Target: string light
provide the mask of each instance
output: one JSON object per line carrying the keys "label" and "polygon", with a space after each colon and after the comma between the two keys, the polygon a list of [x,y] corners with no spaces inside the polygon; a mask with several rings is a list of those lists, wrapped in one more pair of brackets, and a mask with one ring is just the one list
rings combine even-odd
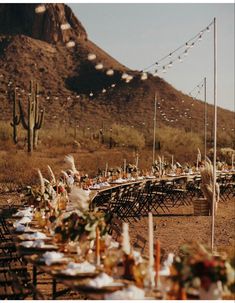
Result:
{"label": "string light", "polygon": [[124,72],[121,77],[124,81],[125,80],[127,79],[129,75],[128,74]]}
{"label": "string light", "polygon": [[92,53],[91,53],[89,54],[88,55],[88,60],[91,61],[96,59],[96,55]]}
{"label": "string light", "polygon": [[141,81],[142,79],[143,81],[148,79],[148,77],[147,73],[142,73],[141,77]]}
{"label": "string light", "polygon": [[71,40],[70,41],[66,43],[66,47],[71,48],[75,46],[75,42]]}
{"label": "string light", "polygon": [[61,26],[60,26],[62,30],[67,30],[71,28],[71,25],[68,23],[64,23],[66,24],[61,24]]}
{"label": "string light", "polygon": [[46,10],[46,9],[45,5],[40,5],[35,8],[35,13],[40,14],[40,13],[44,13]]}
{"label": "string light", "polygon": [[103,64],[101,63],[99,63],[95,65],[95,69],[98,70],[104,69],[103,68]]}
{"label": "string light", "polygon": [[153,74],[154,77],[158,76],[158,70],[155,70],[155,72]]}
{"label": "string light", "polygon": [[108,69],[110,70],[107,70],[106,74],[109,76],[111,76],[115,73],[114,72],[112,69]]}

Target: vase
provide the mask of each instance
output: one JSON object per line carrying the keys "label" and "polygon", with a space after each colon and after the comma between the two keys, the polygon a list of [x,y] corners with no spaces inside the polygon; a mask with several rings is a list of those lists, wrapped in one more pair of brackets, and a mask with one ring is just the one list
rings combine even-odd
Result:
{"label": "vase", "polygon": [[200,287],[199,292],[199,296],[200,300],[221,300],[222,298],[222,285],[221,281],[218,281],[211,284],[208,290],[206,290],[202,287]]}

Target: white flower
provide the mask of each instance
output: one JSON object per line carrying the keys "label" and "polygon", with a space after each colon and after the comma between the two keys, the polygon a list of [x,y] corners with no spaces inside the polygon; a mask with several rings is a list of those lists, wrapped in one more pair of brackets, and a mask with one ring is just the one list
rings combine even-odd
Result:
{"label": "white flower", "polygon": [[89,200],[90,200],[86,193],[86,191],[82,189],[75,187],[73,187],[70,194],[69,195],[70,200],[74,207],[80,210],[81,211],[85,211],[89,209]]}

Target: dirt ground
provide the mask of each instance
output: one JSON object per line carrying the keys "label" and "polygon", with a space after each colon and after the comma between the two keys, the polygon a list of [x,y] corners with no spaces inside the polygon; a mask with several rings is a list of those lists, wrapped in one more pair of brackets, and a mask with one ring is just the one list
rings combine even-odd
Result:
{"label": "dirt ground", "polygon": [[[155,229],[154,234],[155,239],[159,239],[164,253],[164,257],[170,252],[178,253],[181,245],[191,241],[196,241],[209,246],[211,239],[211,217],[207,216],[193,216],[193,205],[189,206],[181,206],[172,210],[170,214],[165,214],[154,217],[154,225]],[[235,253],[235,200],[234,198],[225,202],[221,201],[219,205],[215,220],[215,248],[219,251],[224,251],[228,253],[231,258]],[[144,217],[137,221],[132,221],[130,224],[130,231],[131,243],[135,244],[138,234],[148,240],[148,218]],[[19,193],[12,192],[14,193],[0,193],[0,207],[9,203],[20,204],[20,198]],[[51,299],[51,285],[50,277],[46,275],[42,275],[40,278],[40,283],[39,288],[46,298]],[[81,294],[70,292],[59,298],[62,299],[67,300],[80,299],[87,299],[80,296]],[[143,252],[146,256],[148,253],[148,243],[147,241]],[[63,289],[63,284],[58,287]]]}
{"label": "dirt ground", "polygon": [[[181,206],[177,208],[172,208],[170,213],[163,214],[154,217],[154,224],[155,228],[154,235],[155,239],[159,239],[162,247],[166,253],[172,252],[177,253],[182,244],[192,241],[197,241],[206,245],[210,245],[211,239],[211,216],[193,216],[193,205],[188,206]],[[219,202],[218,208],[215,219],[215,247],[219,250],[225,249],[226,251],[230,246],[230,250],[235,248],[235,199],[233,199]],[[132,220],[130,224],[130,235],[132,244],[136,243],[136,238],[139,233],[142,236],[146,239],[148,239],[148,218],[144,217],[137,221]],[[0,193],[0,206],[9,203],[15,203],[20,204],[20,193]],[[146,244],[144,251],[146,255],[148,252],[148,245]]]}

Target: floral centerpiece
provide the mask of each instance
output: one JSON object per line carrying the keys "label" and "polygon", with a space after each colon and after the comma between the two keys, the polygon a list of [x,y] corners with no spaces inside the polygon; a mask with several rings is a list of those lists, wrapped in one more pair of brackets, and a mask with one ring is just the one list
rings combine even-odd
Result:
{"label": "floral centerpiece", "polygon": [[199,289],[199,295],[203,293],[205,299],[213,299],[215,295],[210,291],[216,287],[217,294],[220,296],[222,295],[222,286],[225,291],[231,290],[234,286],[235,280],[235,273],[234,269],[229,262],[225,254],[218,255],[220,254],[213,255],[207,251],[205,247],[199,244],[195,244],[183,246],[181,250],[181,256],[176,256],[173,263],[172,272],[172,279],[179,283],[180,287],[188,288],[192,287],[198,289]]}

